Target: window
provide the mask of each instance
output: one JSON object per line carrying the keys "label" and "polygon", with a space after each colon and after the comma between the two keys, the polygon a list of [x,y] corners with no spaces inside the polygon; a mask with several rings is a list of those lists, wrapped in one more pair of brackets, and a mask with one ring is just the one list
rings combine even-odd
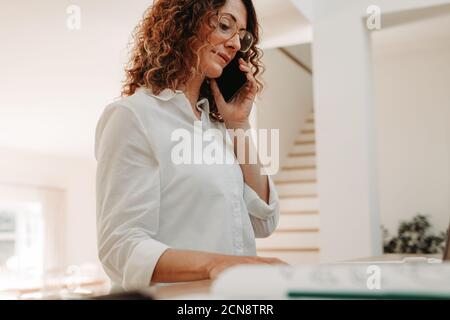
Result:
{"label": "window", "polygon": [[3,185],[0,184],[0,290],[16,290],[42,287],[46,272],[64,267],[64,239],[65,191],[53,188]]}
{"label": "window", "polygon": [[7,271],[14,272],[24,272],[36,275],[42,275],[44,263],[44,223],[41,204],[37,202],[23,203],[0,203],[0,268]]}

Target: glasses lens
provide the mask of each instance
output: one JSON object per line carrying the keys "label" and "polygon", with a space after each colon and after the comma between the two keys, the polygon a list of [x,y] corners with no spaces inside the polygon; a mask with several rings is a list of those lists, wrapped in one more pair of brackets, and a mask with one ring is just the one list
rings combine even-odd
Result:
{"label": "glasses lens", "polygon": [[247,32],[249,31],[242,30],[239,35],[241,48],[240,51],[245,52],[247,52],[251,47],[253,43],[254,39],[251,33]]}
{"label": "glasses lens", "polygon": [[222,16],[219,20],[217,25],[217,29],[218,29],[220,33],[227,37],[232,37],[236,32],[236,28],[237,28],[236,24],[233,20],[226,16]]}

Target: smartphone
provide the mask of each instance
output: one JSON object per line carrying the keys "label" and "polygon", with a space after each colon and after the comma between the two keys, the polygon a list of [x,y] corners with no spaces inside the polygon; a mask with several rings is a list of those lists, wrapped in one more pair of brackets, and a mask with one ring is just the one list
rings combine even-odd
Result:
{"label": "smartphone", "polygon": [[234,99],[234,98],[242,88],[247,82],[247,78],[244,72],[240,70],[239,65],[239,60],[242,56],[238,54],[224,69],[222,75],[218,78],[216,80],[218,87],[224,98],[227,103]]}

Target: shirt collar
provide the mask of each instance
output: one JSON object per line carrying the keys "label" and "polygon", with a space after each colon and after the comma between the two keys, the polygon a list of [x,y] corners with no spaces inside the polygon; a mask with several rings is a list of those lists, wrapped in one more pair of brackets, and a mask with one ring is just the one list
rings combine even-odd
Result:
{"label": "shirt collar", "polygon": [[[184,92],[180,90],[165,89],[158,94],[154,94],[150,89],[144,87],[140,87],[139,90],[143,90],[149,95],[159,100],[166,102],[171,100],[176,96],[180,94],[184,94]],[[196,106],[197,110],[201,112],[205,111],[208,115],[210,111],[209,105],[209,102],[207,98],[202,98],[197,102]]]}
{"label": "shirt collar", "polygon": [[143,90],[149,95],[159,100],[165,101],[165,102],[170,100],[174,98],[176,95],[184,93],[180,90],[176,90],[174,91],[170,89],[165,89],[158,94],[154,94],[150,89],[143,87],[138,88],[141,90]]}
{"label": "shirt collar", "polygon": [[196,105],[197,110],[201,111],[202,112],[204,111],[208,115],[210,111],[209,104],[209,102],[207,98],[203,98],[199,100]]}

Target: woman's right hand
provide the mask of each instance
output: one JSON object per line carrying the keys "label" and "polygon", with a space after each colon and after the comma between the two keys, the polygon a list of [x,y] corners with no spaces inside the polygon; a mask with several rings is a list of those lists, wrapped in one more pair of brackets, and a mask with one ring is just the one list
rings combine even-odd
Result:
{"label": "woman's right hand", "polygon": [[281,265],[289,265],[280,259],[276,258],[269,258],[253,256],[218,256],[213,259],[208,270],[210,280],[211,279],[216,279],[222,272],[231,267],[244,264],[258,264]]}
{"label": "woman's right hand", "polygon": [[229,268],[235,266],[245,264],[285,265],[288,263],[276,258],[266,258],[254,256],[241,256],[227,255],[208,252],[175,249],[169,248],[160,257],[152,275],[151,283],[163,283],[182,282],[212,279],[216,279],[220,273]]}

